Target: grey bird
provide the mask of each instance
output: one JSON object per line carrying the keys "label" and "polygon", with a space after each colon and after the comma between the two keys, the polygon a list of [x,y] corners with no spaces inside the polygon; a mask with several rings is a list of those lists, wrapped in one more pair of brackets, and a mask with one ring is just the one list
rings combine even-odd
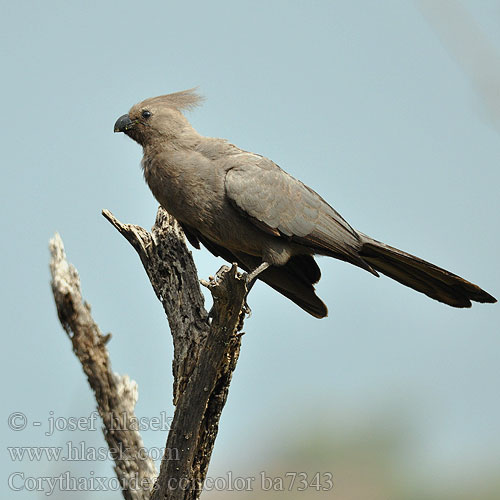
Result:
{"label": "grey bird", "polygon": [[379,272],[434,299],[454,307],[471,307],[471,301],[494,303],[496,299],[476,285],[431,263],[375,240],[352,228],[335,209],[313,190],[287,173],[272,161],[260,155],[245,151],[223,139],[203,137],[193,128],[181,112],[200,104],[201,97],[193,89],[143,100],[115,122],[114,132],[123,132],[143,147],[142,167],[145,179],[156,199],[181,225],[189,241],[198,249],[201,243],[213,254],[238,265],[249,273],[248,280],[260,279],[318,319],[327,316],[327,307],[315,293],[314,285],[322,275],[313,255],[330,256],[358,266],[377,276]]}

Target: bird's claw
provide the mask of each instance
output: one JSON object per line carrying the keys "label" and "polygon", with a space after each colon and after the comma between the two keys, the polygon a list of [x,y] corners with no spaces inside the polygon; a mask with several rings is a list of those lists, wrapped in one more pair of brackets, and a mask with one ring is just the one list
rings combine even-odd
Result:
{"label": "bird's claw", "polygon": [[252,311],[246,299],[246,297],[242,308],[243,313],[249,317],[247,318],[250,318],[252,314]]}
{"label": "bird's claw", "polygon": [[243,280],[245,280],[245,281],[247,285],[249,284],[251,280],[249,278],[249,273],[245,272],[240,272],[242,273],[238,273],[238,277]]}

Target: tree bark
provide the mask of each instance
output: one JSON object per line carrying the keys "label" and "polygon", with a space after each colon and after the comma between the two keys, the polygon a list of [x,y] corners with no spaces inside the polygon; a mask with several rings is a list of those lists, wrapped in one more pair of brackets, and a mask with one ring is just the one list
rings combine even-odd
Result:
{"label": "tree bark", "polygon": [[[182,230],[175,220],[160,207],[151,233],[138,226],[121,223],[106,209],[103,214],[137,251],[155,292],[167,315],[174,344],[173,372],[174,376],[173,400],[176,407],[158,477],[151,493],[151,499],[193,500],[199,497],[206,475],[218,428],[221,413],[226,401],[231,378],[237,362],[241,341],[240,331],[243,325],[247,287],[245,278],[238,275],[236,263],[230,268],[223,266],[214,278],[202,283],[211,291],[215,303],[209,315],[205,309],[196,269],[191,254],[187,248]],[[59,309],[65,300],[62,294],[54,292],[61,322],[72,339],[65,309]],[[102,401],[100,386],[94,388],[83,360],[89,354],[84,350],[80,360],[95,393],[100,413]],[[145,497],[126,496],[131,493],[124,490],[124,498],[149,498],[150,490],[145,491]],[[97,343],[86,339],[85,345]],[[92,321],[94,328],[98,333],[98,326]],[[135,464],[137,470],[145,465]],[[87,305],[81,305],[89,314]],[[53,272],[53,290],[55,281]]]}
{"label": "tree bark", "polygon": [[91,315],[90,305],[82,299],[79,276],[75,268],[67,262],[63,244],[61,237],[57,234],[50,240],[52,289],[60,321],[72,343],[73,351],[79,360],[95,395],[98,411],[104,424],[103,433],[115,463],[114,470],[120,482],[124,498],[128,500],[147,500],[156,478],[156,471],[154,463],[150,458],[144,455],[144,443],[135,425],[137,421],[133,411],[137,400],[137,384],[126,376],[121,376],[112,372],[109,356],[106,346],[111,334],[103,335]]}

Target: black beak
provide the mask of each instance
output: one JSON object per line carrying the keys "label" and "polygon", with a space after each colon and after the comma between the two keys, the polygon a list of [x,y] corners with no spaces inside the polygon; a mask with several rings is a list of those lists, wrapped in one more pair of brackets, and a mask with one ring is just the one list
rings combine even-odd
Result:
{"label": "black beak", "polygon": [[134,125],[134,124],[131,120],[128,114],[124,114],[126,115],[121,116],[116,122],[114,126],[114,132],[126,132],[126,131],[131,129]]}

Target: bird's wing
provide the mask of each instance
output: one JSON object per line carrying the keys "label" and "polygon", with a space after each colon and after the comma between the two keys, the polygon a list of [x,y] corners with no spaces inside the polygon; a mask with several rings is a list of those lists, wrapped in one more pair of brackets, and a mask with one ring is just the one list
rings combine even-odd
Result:
{"label": "bird's wing", "polygon": [[236,164],[227,171],[225,182],[226,195],[234,205],[260,228],[274,235],[286,238],[321,253],[334,256],[360,266],[371,271],[371,267],[358,256],[358,251],[361,247],[360,238],[354,229],[322,198],[314,191],[288,174],[268,159],[250,153],[238,155],[234,158]]}

